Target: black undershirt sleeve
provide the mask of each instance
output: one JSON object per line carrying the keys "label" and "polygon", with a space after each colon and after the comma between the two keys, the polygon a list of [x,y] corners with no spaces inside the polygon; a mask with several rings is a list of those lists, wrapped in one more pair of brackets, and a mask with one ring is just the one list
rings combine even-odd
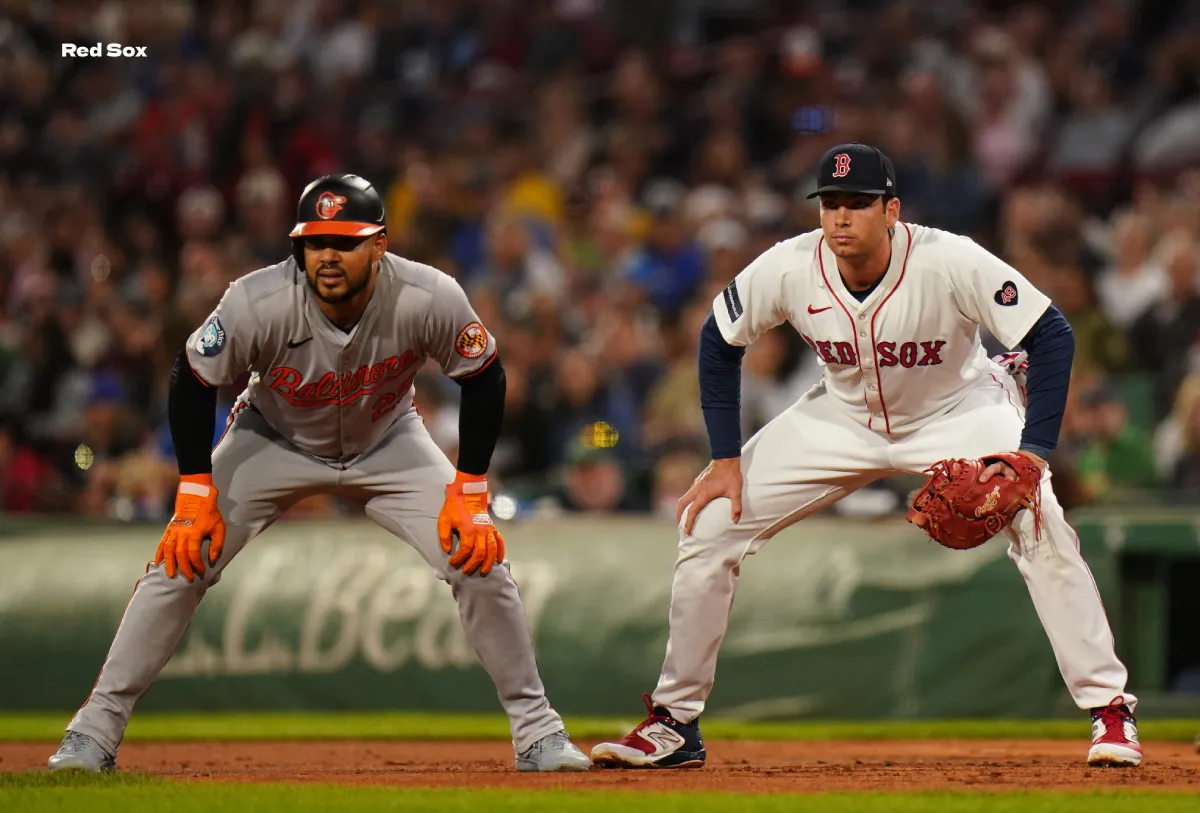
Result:
{"label": "black undershirt sleeve", "polygon": [[171,374],[168,402],[168,421],[179,469],[180,475],[207,474],[212,472],[211,455],[215,424],[217,389],[202,382],[192,370],[186,355],[186,350],[180,350]]}
{"label": "black undershirt sleeve", "polygon": [[506,380],[503,365],[497,356],[484,370],[469,377],[453,379],[461,386],[459,426],[459,445],[457,469],[465,474],[480,475],[486,474],[502,428],[505,404]]}

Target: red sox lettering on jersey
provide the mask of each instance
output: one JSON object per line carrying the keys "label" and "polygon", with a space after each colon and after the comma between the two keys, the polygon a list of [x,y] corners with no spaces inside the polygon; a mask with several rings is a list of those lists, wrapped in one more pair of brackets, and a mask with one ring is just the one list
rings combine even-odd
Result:
{"label": "red sox lettering on jersey", "polygon": [[[897,346],[897,342],[887,341],[879,342],[875,347],[881,367],[900,365],[907,368],[942,364],[941,350],[946,343],[944,339],[935,341],[905,342]],[[848,342],[836,342],[824,340],[815,340],[805,334],[801,336],[826,364],[840,364],[846,366],[857,366],[857,358],[854,347]]]}
{"label": "red sox lettering on jersey", "polygon": [[978,340],[978,325],[982,325],[1011,350],[1024,336],[1050,304],[1048,298],[1030,285],[1019,272],[967,238],[923,226],[898,222],[892,236],[892,261],[880,284],[861,302],[848,291],[819,229],[778,243],[750,264],[714,302],[714,315],[726,341],[736,346],[750,345],[761,333],[787,321],[803,336],[825,369],[822,385],[861,423],[878,432],[898,437],[916,429],[961,400],[991,368],[986,351]]}
{"label": "red sox lettering on jersey", "polygon": [[[210,318],[188,341],[188,358],[196,374],[212,386],[228,386],[247,369],[252,372],[250,384],[237,401],[253,405],[284,438],[319,458],[343,463],[371,450],[395,418],[411,409],[414,379],[426,360],[434,359],[450,377],[470,375],[486,367],[495,355],[495,339],[485,330],[456,280],[437,270],[387,253],[381,262],[375,290],[357,326],[345,333],[325,319],[304,279],[289,261],[256,271],[233,283]],[[344,204],[333,195],[322,202],[331,208]]]}

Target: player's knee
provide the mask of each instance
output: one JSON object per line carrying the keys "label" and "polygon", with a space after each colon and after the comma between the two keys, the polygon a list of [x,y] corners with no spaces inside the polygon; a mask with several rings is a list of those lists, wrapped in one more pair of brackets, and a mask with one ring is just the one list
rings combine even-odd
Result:
{"label": "player's knee", "polygon": [[453,592],[456,596],[462,591],[483,592],[493,592],[503,590],[512,580],[507,561],[493,567],[487,576],[483,576],[477,571],[471,574],[464,573],[461,569],[453,568],[446,566],[443,574],[438,574],[450,584]]}
{"label": "player's knee", "polygon": [[722,497],[712,501],[705,506],[696,517],[694,525],[690,534],[683,531],[688,518],[686,512],[678,527],[680,532],[681,540],[711,541],[726,538],[736,527],[732,519],[732,502],[727,498]]}
{"label": "player's knee", "polygon": [[207,568],[204,574],[195,575],[190,582],[182,573],[177,572],[174,578],[168,577],[164,564],[151,566],[142,580],[151,580],[157,582],[161,590],[168,592],[204,592],[219,580],[219,572],[214,568]]}
{"label": "player's knee", "polygon": [[723,570],[735,567],[741,562],[745,552],[744,535],[737,533],[739,527],[733,523],[730,514],[730,503],[726,498],[709,504],[698,516],[691,534],[684,533],[680,525],[679,561],[701,560],[710,564],[714,570]]}

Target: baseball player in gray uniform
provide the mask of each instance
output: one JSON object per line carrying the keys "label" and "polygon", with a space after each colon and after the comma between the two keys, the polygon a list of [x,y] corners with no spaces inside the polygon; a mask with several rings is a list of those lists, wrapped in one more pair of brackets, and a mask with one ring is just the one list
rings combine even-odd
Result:
{"label": "baseball player in gray uniform", "polygon": [[[544,692],[522,603],[505,559],[503,538],[491,522],[486,474],[502,422],[506,382],[494,339],[480,322],[459,284],[441,271],[387,253],[384,206],[369,182],[354,175],[331,175],[312,182],[300,198],[291,259],[238,278],[179,355],[170,383],[169,420],[181,474],[174,514],[127,607],[93,691],[70,723],[49,769],[111,770],[136,701],[148,690],[182,638],[202,597],[237,553],[299,499],[326,492],[363,507],[368,517],[418,549],[438,577],[450,583],[464,628],[510,719],[517,771],[587,771],[591,760],[573,745]],[[456,469],[431,439],[413,405],[414,377],[430,358],[461,386],[460,452]],[[213,449],[216,391],[248,371],[252,378],[232,409],[224,436]]]}

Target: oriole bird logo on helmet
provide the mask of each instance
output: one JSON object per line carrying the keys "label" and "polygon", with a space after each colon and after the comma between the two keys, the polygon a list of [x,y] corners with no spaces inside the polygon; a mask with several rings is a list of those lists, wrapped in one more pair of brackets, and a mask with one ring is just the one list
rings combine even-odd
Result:
{"label": "oriole bird logo on helmet", "polygon": [[318,217],[324,220],[332,219],[342,208],[347,201],[346,197],[334,194],[333,192],[325,191],[319,197],[316,203],[316,212]]}

